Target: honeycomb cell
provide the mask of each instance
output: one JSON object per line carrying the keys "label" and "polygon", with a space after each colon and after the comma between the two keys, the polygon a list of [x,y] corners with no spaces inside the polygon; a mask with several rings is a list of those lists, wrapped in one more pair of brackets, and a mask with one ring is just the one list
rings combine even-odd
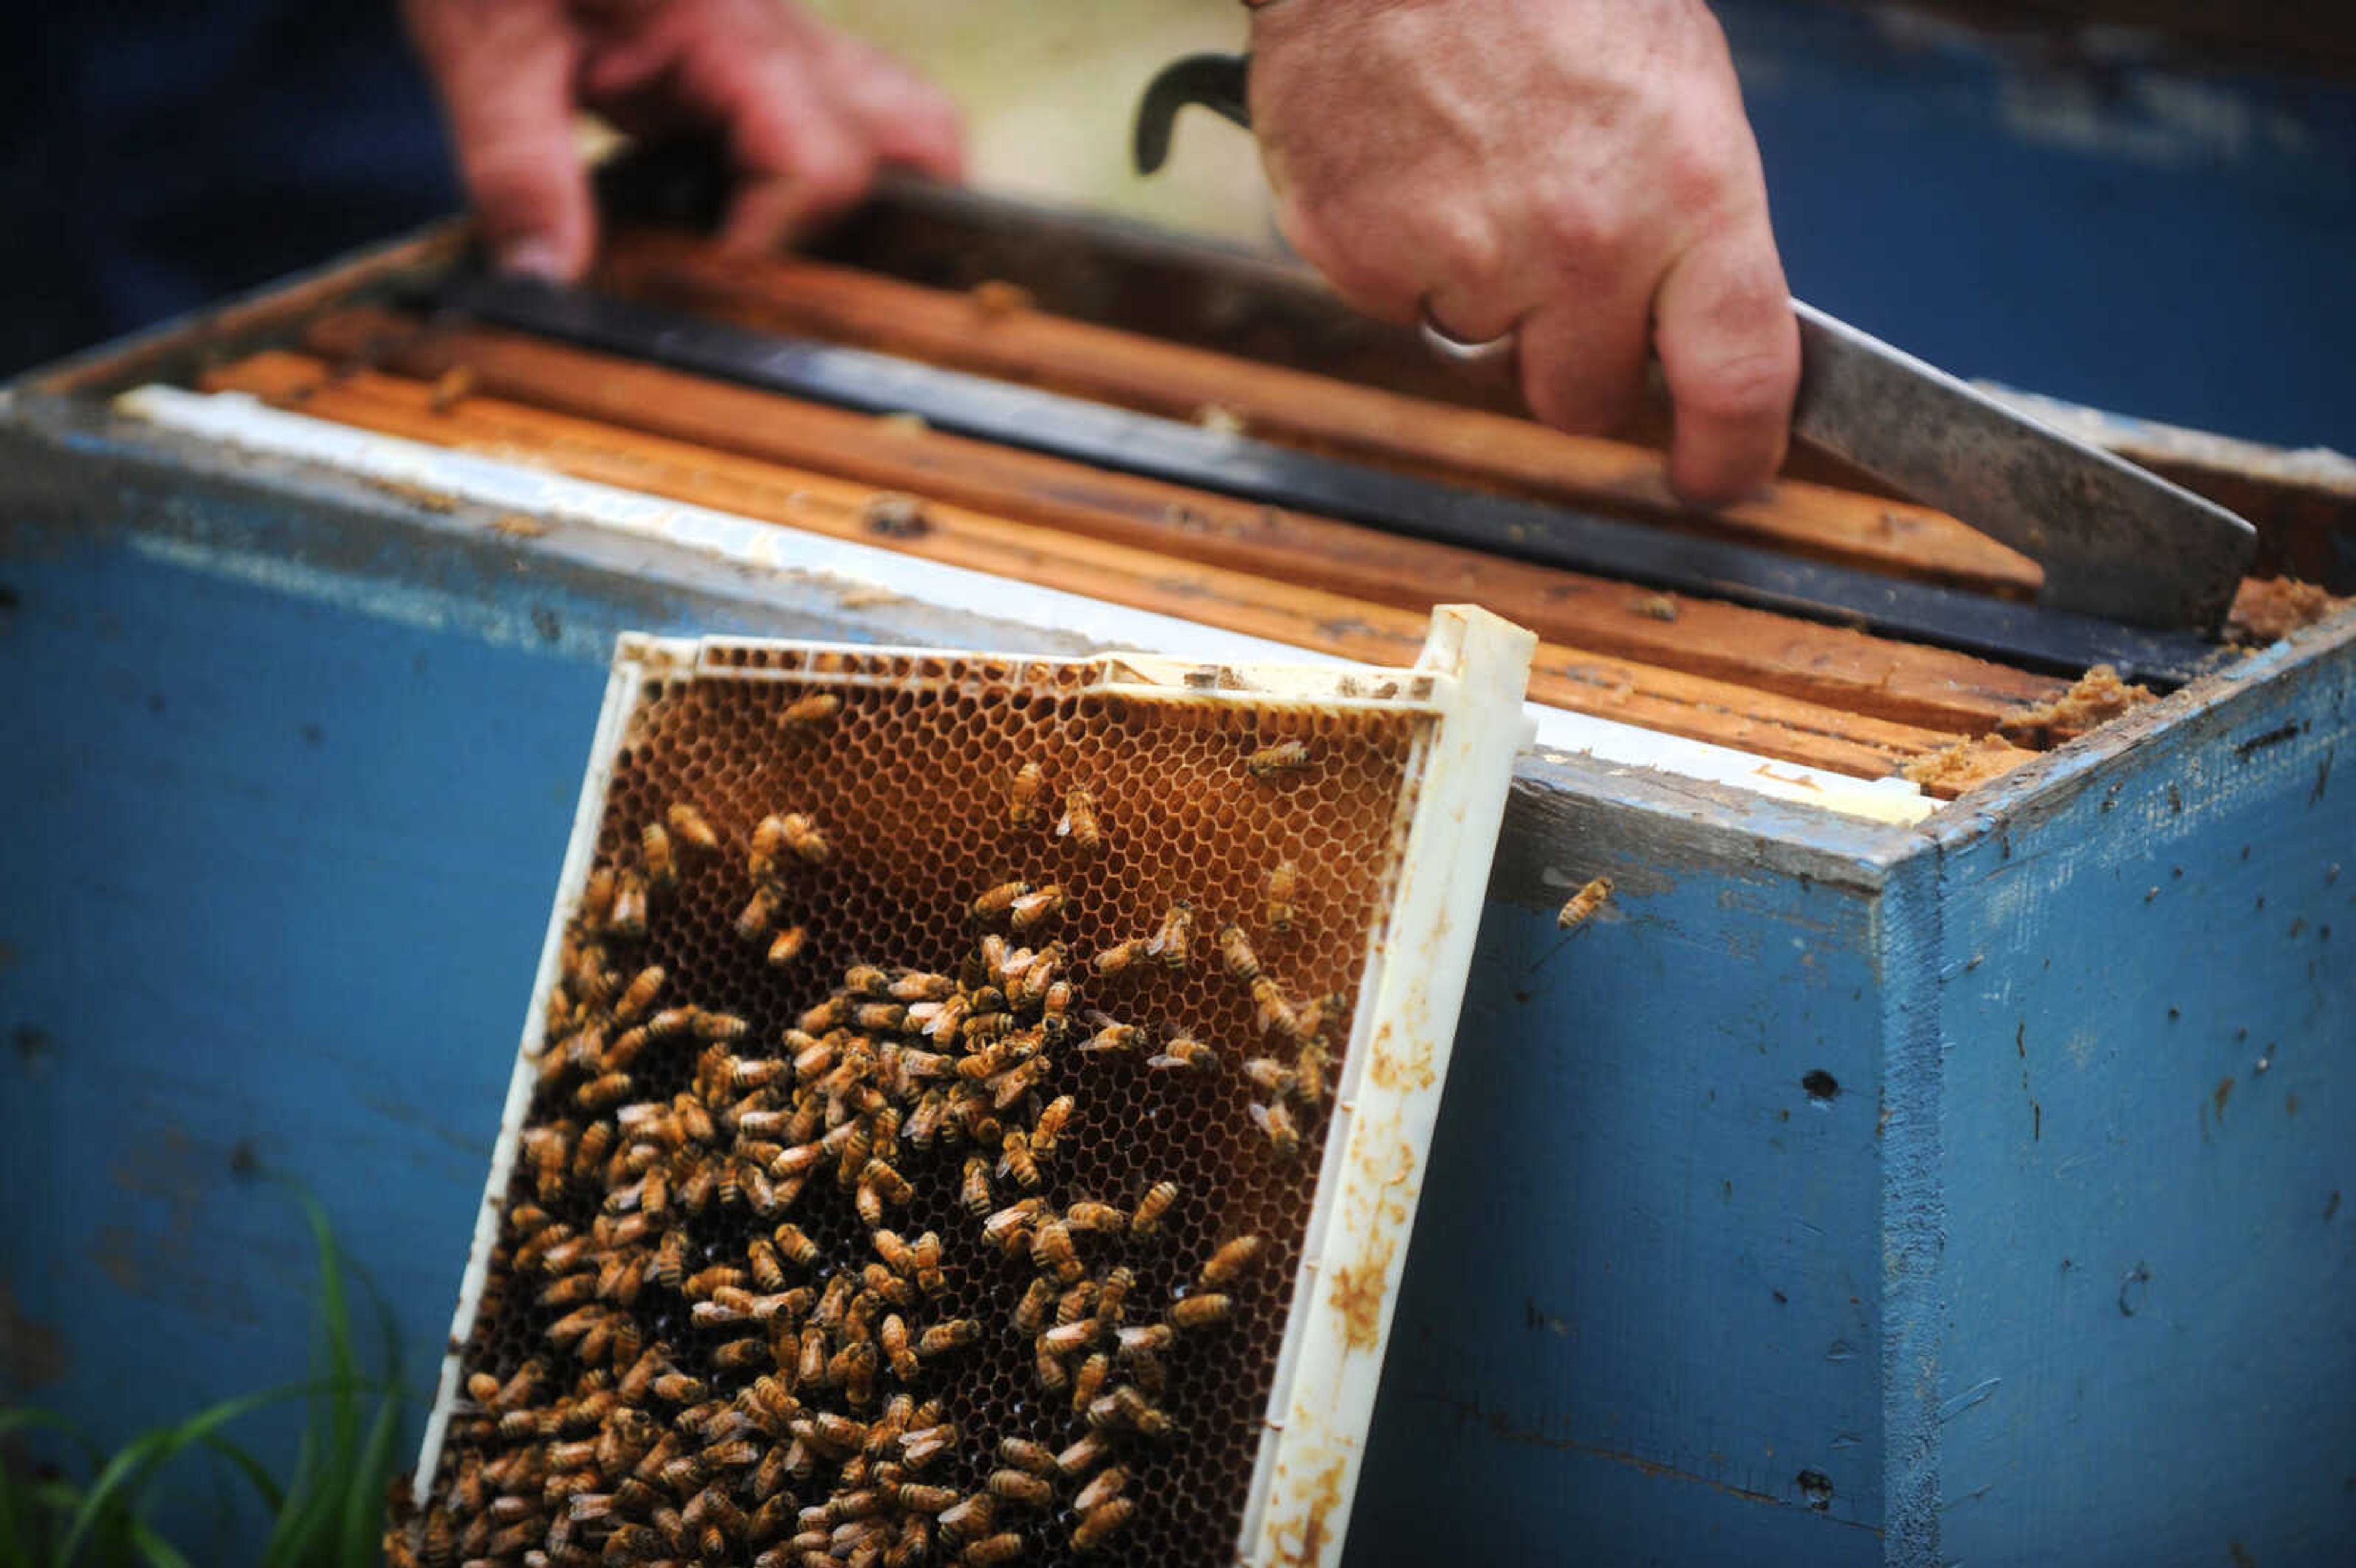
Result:
{"label": "honeycomb cell", "polygon": [[[1075,1561],[1076,1497],[1113,1465],[1130,1477],[1088,1563],[1232,1562],[1365,962],[1383,913],[1429,720],[1426,715],[1206,694],[1100,690],[1103,666],[734,645],[712,649],[700,677],[643,683],[603,803],[594,860],[623,884],[644,873],[644,828],[687,805],[718,836],[717,851],[677,841],[672,879],[648,878],[644,933],[571,911],[488,1280],[461,1358],[466,1377],[420,1519],[395,1521],[397,1553],[447,1538],[458,1561],[799,1560],[798,1540],[837,1561],[955,1563],[975,1541],[1016,1536],[1024,1563]],[[1063,895],[1034,924],[972,913],[979,894],[1011,882]],[[1186,947],[1098,974],[1098,954],[1162,933],[1180,902],[1194,912]],[[798,813],[828,843],[824,858],[753,852],[758,824]],[[1074,1472],[992,1482],[1007,1438],[1077,1456]],[[1262,1006],[1222,958],[1217,933],[1241,929],[1283,1007]],[[1075,1316],[1048,1341],[1015,1324],[1027,1291],[1044,1275]],[[1102,840],[1085,853],[1055,830],[1071,790],[1093,800]],[[1199,1302],[1205,1264],[1249,1237],[1217,1310]],[[633,976],[664,971],[651,1011],[613,1015]],[[1028,763],[1048,805],[1019,826],[1009,801]],[[1291,1088],[1303,1050],[1325,1054],[1322,1097]],[[1129,1226],[1163,1181],[1178,1193],[1148,1234]],[[1286,927],[1270,922],[1269,874],[1290,865]],[[772,930],[806,930],[798,956],[771,964]],[[1141,1031],[1141,1045],[1090,1050],[1107,1022]],[[1274,1104],[1298,1132],[1283,1153],[1261,1128]],[[1282,1086],[1248,1081],[1247,1058],[1282,1065]],[[745,933],[737,922],[764,888],[773,914]],[[975,1158],[989,1196],[979,1214],[965,1202]],[[1285,1009],[1306,1020],[1298,1041],[1268,1022]]]}

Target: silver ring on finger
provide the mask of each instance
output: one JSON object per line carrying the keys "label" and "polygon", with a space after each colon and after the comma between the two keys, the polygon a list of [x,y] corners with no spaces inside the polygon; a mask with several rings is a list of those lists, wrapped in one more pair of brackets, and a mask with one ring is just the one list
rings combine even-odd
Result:
{"label": "silver ring on finger", "polygon": [[1466,364],[1492,363],[1510,357],[1516,348],[1517,329],[1510,327],[1504,333],[1487,339],[1467,339],[1451,333],[1439,322],[1427,297],[1419,304],[1418,333],[1425,346],[1438,357],[1452,362]]}

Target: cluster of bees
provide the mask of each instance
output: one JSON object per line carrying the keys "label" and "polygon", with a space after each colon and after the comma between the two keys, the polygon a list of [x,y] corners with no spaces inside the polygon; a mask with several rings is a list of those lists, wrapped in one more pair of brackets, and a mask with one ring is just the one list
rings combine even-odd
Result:
{"label": "cluster of bees", "polygon": [[[1079,959],[1051,933],[1068,904],[1060,884],[1001,883],[971,900],[978,941],[954,975],[858,964],[768,1045],[745,1017],[679,1002],[664,968],[629,957],[688,859],[728,852],[700,812],[680,802],[638,834],[635,863],[597,866],[567,931],[548,1005],[532,1121],[525,1130],[481,1320],[552,1313],[530,1356],[507,1377],[477,1371],[455,1407],[434,1497],[419,1510],[398,1509],[385,1549],[395,1568],[752,1562],[759,1568],[1011,1563],[1065,1518],[1071,1549],[1087,1553],[1119,1537],[1138,1510],[1137,1473],[1183,1431],[1164,1403],[1171,1360],[1225,1322],[1268,1244],[1256,1233],[1230,1236],[1161,1305],[1140,1292],[1134,1253],[1161,1244],[1182,1192],[1162,1179],[1126,1204],[1057,1196],[1053,1168],[1080,1107],[1054,1081],[1077,1061],[1134,1055],[1153,1074],[1221,1072],[1220,1051],[1177,1026],[1145,1027],[1076,1003],[1080,986],[1114,994],[1125,972],[1204,962],[1192,905],[1174,902],[1155,930]],[[1302,1120],[1324,1102],[1332,1072],[1324,1025],[1338,998],[1296,1002],[1267,974],[1237,924],[1213,934],[1215,962],[1249,993],[1267,1053],[1244,1060],[1253,1124],[1278,1158],[1300,1155]],[[956,1363],[992,1335],[1027,1345],[1042,1412],[1069,1409],[1080,1434],[1067,1444],[1005,1435],[993,1446],[959,1428]],[[808,947],[807,928],[782,921],[796,867],[823,865],[834,851],[820,824],[783,812],[760,820],[743,850],[755,891],[734,922],[734,936],[782,968]],[[1034,763],[1014,776],[1007,818],[1094,855],[1104,829],[1087,790],[1065,790],[1057,814]],[[958,1275],[995,1255],[1031,1275],[1003,1322],[951,1310]],[[1265,915],[1275,931],[1292,925],[1299,874],[1287,863],[1267,874]],[[641,1073],[693,1053],[690,1083],[668,1097],[643,1091]],[[921,1182],[960,1223],[908,1234]],[[1299,741],[1252,757],[1258,777],[1306,765]],[[846,1202],[865,1246],[851,1258],[811,1234],[841,1235]],[[798,702],[787,721],[822,724],[837,699]]]}

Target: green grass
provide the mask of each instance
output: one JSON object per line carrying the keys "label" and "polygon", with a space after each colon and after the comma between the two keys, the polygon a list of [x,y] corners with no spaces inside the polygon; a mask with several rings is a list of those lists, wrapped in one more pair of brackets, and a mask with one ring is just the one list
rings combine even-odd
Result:
{"label": "green grass", "polygon": [[[29,1407],[0,1407],[0,1452],[42,1432],[58,1435],[80,1463],[37,1467],[0,1460],[0,1568],[191,1568],[187,1557],[147,1521],[147,1508],[158,1478],[190,1450],[203,1450],[250,1485],[273,1520],[260,1568],[360,1568],[378,1562],[384,1499],[402,1422],[397,1339],[380,1298],[376,1304],[382,1335],[381,1375],[364,1372],[354,1342],[346,1275],[352,1273],[316,1199],[295,1190],[317,1246],[319,1261],[319,1342],[313,1379],[224,1400],[174,1424],[142,1432],[111,1455],[102,1452],[66,1416]],[[223,1431],[261,1408],[300,1400],[308,1411],[292,1475],[284,1482]]]}

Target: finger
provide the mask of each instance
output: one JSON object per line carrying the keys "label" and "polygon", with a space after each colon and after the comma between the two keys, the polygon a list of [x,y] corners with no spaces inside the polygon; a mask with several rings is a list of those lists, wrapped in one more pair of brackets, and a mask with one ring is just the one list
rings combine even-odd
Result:
{"label": "finger", "polygon": [[1571,287],[1555,296],[1522,322],[1518,336],[1523,393],[1532,414],[1556,429],[1584,433],[1606,432],[1624,426],[1635,411],[1643,392],[1649,303],[1638,288],[1616,283],[1603,288]]}
{"label": "finger", "polygon": [[503,268],[570,282],[585,269],[594,244],[594,212],[572,122],[575,43],[558,4],[535,3],[485,6],[422,4],[411,6],[412,28],[441,92],[460,169],[495,261]]}
{"label": "finger", "polygon": [[872,183],[875,156],[840,106],[799,63],[779,63],[764,74],[777,85],[737,102],[727,123],[740,184],[720,237],[724,247],[744,251],[772,251],[856,203]]}
{"label": "finger", "polygon": [[878,161],[908,168],[944,181],[961,181],[965,169],[963,117],[954,102],[936,86],[886,54],[844,37],[830,79],[837,99],[855,122]]}
{"label": "finger", "polygon": [[1783,458],[1801,366],[1797,323],[1765,213],[1708,235],[1671,263],[1655,301],[1655,339],[1676,411],[1668,477],[1678,496],[1699,505],[1722,505],[1742,498],[1771,480]]}

